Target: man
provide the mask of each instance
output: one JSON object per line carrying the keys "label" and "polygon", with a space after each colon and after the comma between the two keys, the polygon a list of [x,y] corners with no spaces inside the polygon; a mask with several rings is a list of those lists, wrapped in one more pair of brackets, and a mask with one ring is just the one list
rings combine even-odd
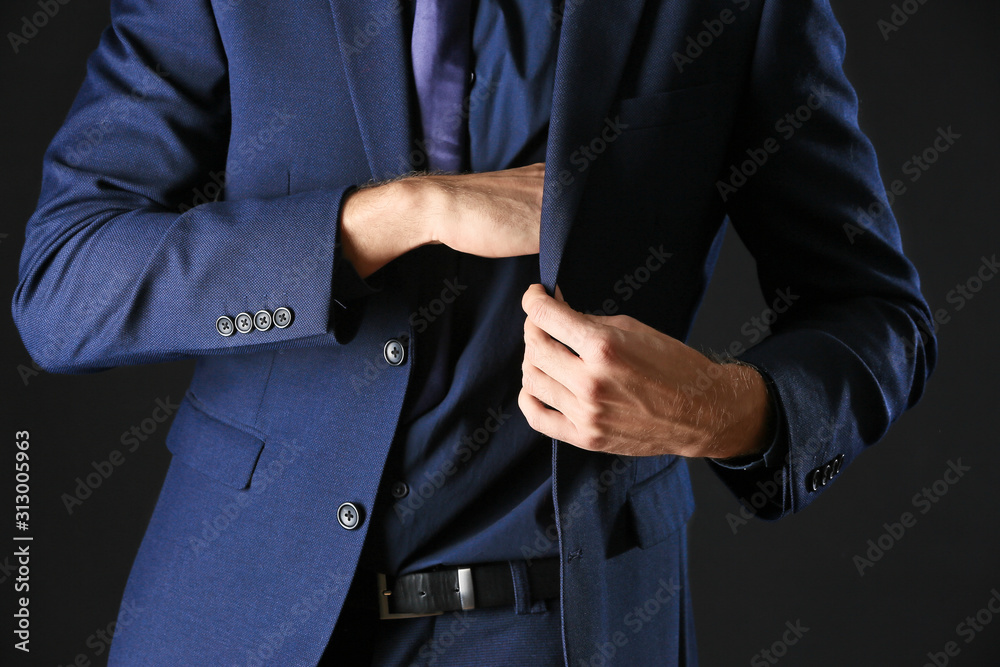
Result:
{"label": "man", "polygon": [[[174,456],[122,601],[141,610],[116,632],[110,664],[697,664],[687,576],[685,524],[694,508],[685,458],[704,457],[730,489],[768,520],[802,509],[919,397],[935,359],[930,317],[887,205],[872,148],[857,126],[856,98],[841,69],[844,40],[826,0],[658,0],[566,3],[337,0],[293,3],[119,0],[78,99],[46,156],[42,196],[28,230],[13,314],[32,357],[49,371],[73,373],[197,356],[196,373],[166,441]],[[715,261],[727,215],[757,261],[761,287],[780,313],[769,338],[748,350],[737,343],[714,361],[683,344]]]}

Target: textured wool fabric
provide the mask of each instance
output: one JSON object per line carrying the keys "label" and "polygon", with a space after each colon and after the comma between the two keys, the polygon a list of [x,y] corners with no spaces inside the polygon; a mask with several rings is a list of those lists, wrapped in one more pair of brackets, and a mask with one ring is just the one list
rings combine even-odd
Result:
{"label": "textured wool fabric", "polygon": [[[12,313],[29,353],[46,370],[82,373],[123,365],[196,358],[195,374],[166,441],[174,457],[125,589],[123,612],[109,655],[109,665],[316,665],[327,644],[358,563],[377,499],[391,498],[386,468],[414,365],[385,363],[385,345],[409,335],[411,359],[419,355],[410,318],[421,307],[407,296],[404,262],[387,266],[378,292],[339,307],[331,294],[341,203],[351,187],[410,171],[415,148],[405,33],[399,5],[381,0],[342,0],[238,4],[200,0],[114,0],[112,22],[88,63],[86,80],[46,155],[39,205],[28,225]],[[756,514],[772,520],[802,510],[821,495],[812,472],[836,460],[848,466],[920,397],[937,356],[932,320],[887,201],[872,146],[857,125],[858,100],[843,71],[844,39],[827,0],[639,0],[566,3],[549,20],[561,26],[548,132],[538,277],[551,294],[557,282],[569,305],[580,311],[624,314],[684,341],[715,263],[727,219],[753,254],[766,300],[791,289],[795,302],[772,326],[772,335],[749,349],[728,350],[769,377],[782,412],[781,438],[770,461],[743,470],[710,464],[737,497],[765,496]],[[616,665],[693,665],[697,659],[688,572],[686,523],[694,507],[686,461],[670,455],[641,458],[611,456],[552,442],[551,489],[555,518],[530,543],[513,545],[526,559],[555,545],[561,561],[560,627],[566,664],[597,664],[613,642]],[[215,328],[218,317],[283,308],[295,313],[291,326],[222,337]],[[723,8],[734,18],[698,57],[676,58]],[[341,528],[337,509],[350,502],[358,524]],[[876,201],[883,213],[858,219]]]}

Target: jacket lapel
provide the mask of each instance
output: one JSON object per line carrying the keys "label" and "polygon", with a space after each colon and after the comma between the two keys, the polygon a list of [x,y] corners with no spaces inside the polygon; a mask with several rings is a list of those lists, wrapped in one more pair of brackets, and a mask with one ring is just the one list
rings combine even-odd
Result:
{"label": "jacket lapel", "polygon": [[[540,247],[540,275],[547,290],[553,294],[564,249],[583,193],[590,165],[581,161],[579,150],[601,136],[643,8],[644,0],[613,2],[605,0],[566,0],[563,10],[546,159],[545,192],[542,205]],[[408,171],[412,140],[408,36],[403,34],[405,8],[400,0],[329,0],[335,21],[345,72],[373,179],[381,180]]]}
{"label": "jacket lapel", "polygon": [[346,76],[373,179],[383,180],[410,170],[409,154],[412,144],[409,103],[410,58],[407,48],[410,40],[404,33],[405,8],[402,0],[330,0]]}
{"label": "jacket lapel", "polygon": [[564,5],[546,157],[546,169],[541,221],[540,260],[541,281],[549,293],[553,294],[563,253],[591,165],[582,163],[579,150],[599,137],[607,121],[607,115],[617,90],[634,35],[642,13],[644,0],[566,0]]}

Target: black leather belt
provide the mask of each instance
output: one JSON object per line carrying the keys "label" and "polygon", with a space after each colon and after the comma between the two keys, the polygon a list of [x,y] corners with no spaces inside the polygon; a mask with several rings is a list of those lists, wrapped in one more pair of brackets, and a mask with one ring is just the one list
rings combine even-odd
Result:
{"label": "black leather belt", "polygon": [[[466,567],[417,572],[390,578],[383,574],[377,574],[379,616],[383,619],[407,618],[438,615],[446,612],[515,605],[515,591],[511,565],[507,562],[470,565]],[[526,570],[532,601],[558,597],[560,581],[558,557],[531,561]]]}

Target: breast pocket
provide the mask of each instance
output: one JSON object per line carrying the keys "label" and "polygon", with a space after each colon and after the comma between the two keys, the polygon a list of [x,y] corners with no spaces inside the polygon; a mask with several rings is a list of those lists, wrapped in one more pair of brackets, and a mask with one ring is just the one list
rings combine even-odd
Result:
{"label": "breast pocket", "polygon": [[197,405],[197,400],[188,392],[181,404],[166,440],[166,445],[174,457],[209,477],[236,489],[248,488],[265,442],[261,436],[222,421],[210,415]]}
{"label": "breast pocket", "polygon": [[619,100],[612,110],[610,116],[622,124],[624,130],[631,130],[670,124],[677,124],[701,119],[711,115],[723,98],[724,88],[721,81],[692,87],[665,91]]}

